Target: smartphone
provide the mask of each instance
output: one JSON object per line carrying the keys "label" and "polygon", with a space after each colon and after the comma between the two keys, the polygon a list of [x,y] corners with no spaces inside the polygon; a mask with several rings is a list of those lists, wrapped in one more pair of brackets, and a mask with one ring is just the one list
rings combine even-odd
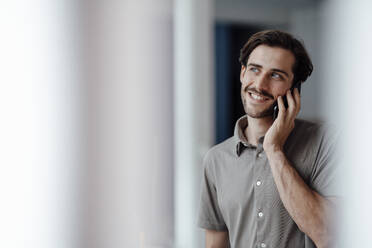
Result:
{"label": "smartphone", "polygon": [[[301,81],[299,81],[295,83],[291,88],[291,89],[292,95],[294,90],[296,88],[297,88],[300,94],[301,92]],[[278,103],[277,102],[274,104],[273,119],[275,120],[277,118],[279,111]],[[287,99],[285,94],[283,97],[283,100],[285,108],[288,108],[288,104]]]}

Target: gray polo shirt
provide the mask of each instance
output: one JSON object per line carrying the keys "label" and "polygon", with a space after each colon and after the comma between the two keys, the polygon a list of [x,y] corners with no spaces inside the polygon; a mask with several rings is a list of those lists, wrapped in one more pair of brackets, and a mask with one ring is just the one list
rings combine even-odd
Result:
{"label": "gray polo shirt", "polygon": [[[228,231],[231,247],[236,248],[250,247],[275,248],[297,248],[302,247],[311,248],[316,247],[309,237],[299,230],[282,203],[273,178],[270,166],[262,146],[264,137],[261,137],[257,147],[248,144],[243,131],[248,125],[246,115],[237,121],[234,136],[215,146],[209,150],[204,159],[204,168],[201,189],[201,195],[198,224],[202,228],[223,231]],[[284,149],[287,158],[307,184],[311,188],[323,196],[338,196],[336,185],[336,164],[335,155],[336,133],[322,125],[296,119],[294,128],[287,140]]]}

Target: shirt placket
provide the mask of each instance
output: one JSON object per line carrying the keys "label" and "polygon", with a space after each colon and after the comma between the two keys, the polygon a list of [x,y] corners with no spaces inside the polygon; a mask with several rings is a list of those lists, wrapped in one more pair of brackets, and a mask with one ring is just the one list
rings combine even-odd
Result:
{"label": "shirt placket", "polygon": [[266,173],[265,166],[267,159],[261,144],[259,144],[256,149],[255,154],[254,172],[255,178],[254,184],[256,194],[255,195],[255,216],[257,225],[256,242],[257,240],[256,247],[263,248],[269,247],[268,246],[269,241],[265,239],[269,238],[265,232],[265,219],[269,213],[268,209],[264,208],[268,205],[264,201],[264,194],[266,179],[267,178]]}

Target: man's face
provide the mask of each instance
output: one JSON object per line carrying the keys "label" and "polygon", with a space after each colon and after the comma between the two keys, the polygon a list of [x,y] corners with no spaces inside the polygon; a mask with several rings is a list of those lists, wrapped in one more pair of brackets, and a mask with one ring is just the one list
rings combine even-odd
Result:
{"label": "man's face", "polygon": [[246,66],[242,66],[240,76],[241,84],[241,96],[245,111],[250,117],[257,118],[262,118],[272,115],[274,103],[276,102],[277,97],[285,94],[287,90],[291,87],[294,75],[292,69],[295,62],[295,58],[291,51],[282,48],[263,45],[260,45],[253,50],[248,59]]}

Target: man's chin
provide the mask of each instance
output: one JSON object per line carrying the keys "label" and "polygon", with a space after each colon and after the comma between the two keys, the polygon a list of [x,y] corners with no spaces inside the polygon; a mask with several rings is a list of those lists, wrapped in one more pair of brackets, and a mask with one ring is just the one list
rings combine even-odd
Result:
{"label": "man's chin", "polygon": [[245,111],[246,113],[249,117],[258,119],[263,118],[272,117],[274,112],[273,108],[269,108],[269,109],[263,111],[257,112],[252,111],[248,110],[247,112],[247,110]]}

